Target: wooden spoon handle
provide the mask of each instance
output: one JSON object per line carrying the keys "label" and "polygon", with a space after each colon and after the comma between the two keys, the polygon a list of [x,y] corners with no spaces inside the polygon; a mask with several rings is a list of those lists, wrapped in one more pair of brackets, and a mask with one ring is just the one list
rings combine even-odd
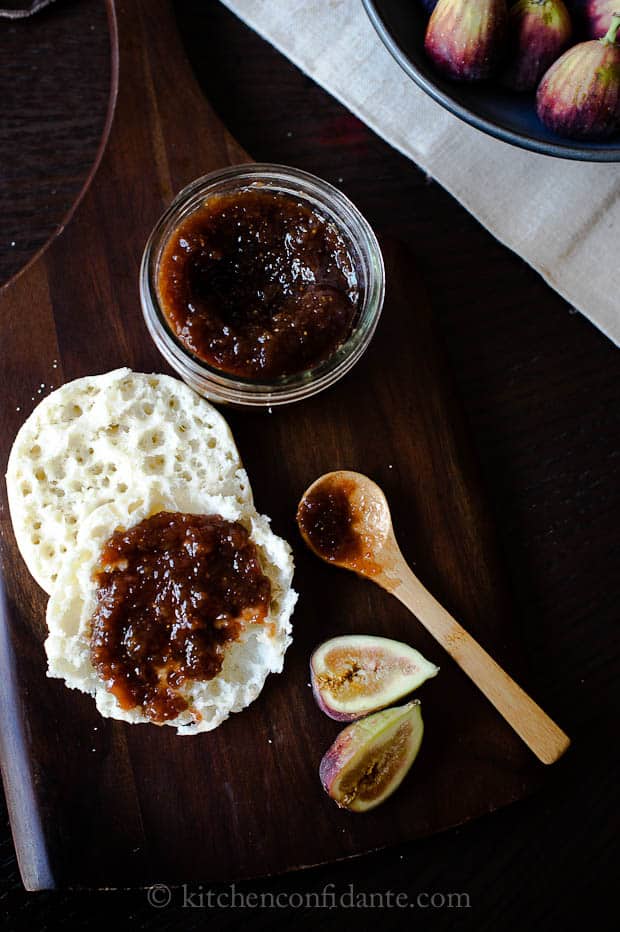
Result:
{"label": "wooden spoon handle", "polygon": [[539,759],[546,764],[554,763],[568,748],[571,740],[553,721],[439,603],[410,570],[401,555],[402,565],[399,569],[397,582],[385,586],[410,610],[479,688]]}

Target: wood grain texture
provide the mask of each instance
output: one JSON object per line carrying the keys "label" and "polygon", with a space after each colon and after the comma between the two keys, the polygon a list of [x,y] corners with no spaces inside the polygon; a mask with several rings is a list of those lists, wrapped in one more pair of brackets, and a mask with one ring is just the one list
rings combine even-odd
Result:
{"label": "wood grain texture", "polygon": [[[44,600],[17,555],[3,500],[3,562],[7,592],[7,645],[2,657],[14,673],[4,698],[13,716],[2,721],[19,753],[12,756],[6,786],[23,874],[28,887],[122,885],[253,876],[341,858],[454,825],[522,796],[536,781],[538,771],[518,739],[408,615],[380,593],[322,565],[296,545],[297,586],[302,594],[285,675],[271,678],[257,703],[212,733],[183,741],[168,729],[135,728],[99,719],[91,700],[46,679],[43,650]],[[272,415],[234,411],[229,418],[254,486],[258,507],[273,515],[275,529],[297,544],[293,514],[298,497],[315,475],[335,467],[363,468],[386,488],[403,546],[427,583],[513,673],[519,665],[492,530],[481,503],[478,480],[426,302],[407,253],[386,241],[389,287],[385,313],[370,351],[347,379],[327,394]],[[119,8],[121,45],[119,98],[110,140],[94,182],[66,230],[34,264],[6,289],[2,297],[6,428],[2,437],[2,459],[38,388],[127,363],[138,371],[164,368],[143,327],[137,296],[137,268],[147,234],[170,195],[198,174],[247,158],[207,106],[187,70],[166,2],[142,0]],[[444,667],[439,678],[423,691],[428,737],[408,789],[362,820],[340,811],[323,795],[315,772],[321,755],[334,736],[334,724],[319,713],[306,686],[309,650],[327,634],[368,630],[409,640]],[[34,859],[28,820],[37,809],[42,840]],[[34,808],[16,790],[26,785]]]}
{"label": "wood grain texture", "polygon": [[2,90],[2,105],[0,109],[0,213],[2,220],[0,235],[0,282],[7,281],[30,261],[53,235],[57,235],[68,221],[83,189],[88,185],[113,100],[111,82],[114,64],[111,52],[107,10],[104,0],[56,0],[52,9],[41,11],[31,17],[14,21],[0,20],[0,86]]}

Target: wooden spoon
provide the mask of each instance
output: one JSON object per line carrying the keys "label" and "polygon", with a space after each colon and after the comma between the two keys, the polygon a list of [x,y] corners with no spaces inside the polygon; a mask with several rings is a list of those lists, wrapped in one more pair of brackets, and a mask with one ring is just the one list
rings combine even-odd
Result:
{"label": "wooden spoon", "polygon": [[554,763],[567,749],[571,740],[441,605],[422,584],[407,564],[397,544],[386,497],[377,484],[359,472],[337,471],[320,476],[306,491],[299,504],[297,519],[302,536],[309,547],[321,558],[337,566],[351,570],[373,581],[399,599],[416,617],[472,680],[540,760],[546,764]]}

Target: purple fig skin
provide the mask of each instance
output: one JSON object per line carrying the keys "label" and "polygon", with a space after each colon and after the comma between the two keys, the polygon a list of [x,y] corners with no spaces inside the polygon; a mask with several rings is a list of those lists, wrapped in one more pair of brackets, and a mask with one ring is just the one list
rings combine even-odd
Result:
{"label": "purple fig skin", "polygon": [[438,0],[427,27],[425,38],[425,51],[438,70],[450,78],[459,81],[479,81],[488,78],[498,64],[504,41],[507,18],[506,0]]}
{"label": "purple fig skin", "polygon": [[612,15],[620,9],[620,4],[619,0],[586,0],[583,5],[582,16],[584,22],[585,34],[590,38],[602,38],[606,35],[611,19]]}
{"label": "purple fig skin", "polygon": [[567,47],[572,33],[571,19],[563,0],[519,0],[509,11],[508,17],[507,36],[506,65],[502,75],[502,84],[516,91],[524,91],[533,90],[549,67]]}
{"label": "purple fig skin", "polygon": [[620,14],[612,16],[612,23],[604,39],[581,42],[563,54],[544,75],[537,93],[537,112],[540,119],[550,130],[570,138],[603,138],[611,135],[620,128],[620,47],[616,41],[620,20]]}
{"label": "purple fig skin", "polygon": [[332,784],[339,774],[341,767],[346,764],[351,756],[351,750],[354,749],[354,735],[348,727],[340,733],[322,758],[319,767],[319,778],[324,789],[330,796]]}

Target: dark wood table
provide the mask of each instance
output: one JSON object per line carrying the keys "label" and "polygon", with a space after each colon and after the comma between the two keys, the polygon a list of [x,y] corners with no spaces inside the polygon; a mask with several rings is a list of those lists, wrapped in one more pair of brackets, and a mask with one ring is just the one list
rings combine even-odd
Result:
{"label": "dark wood table", "polygon": [[[44,929],[57,920],[80,927],[94,920],[122,923],[129,918],[141,928],[233,928],[245,919],[255,929],[297,923],[329,929],[344,917],[366,926],[358,911],[317,909],[302,903],[305,894],[351,895],[405,893],[416,911],[385,910],[379,919],[387,929],[431,922],[437,927],[474,929],[575,928],[579,909],[610,914],[596,928],[616,928],[615,895],[618,855],[618,720],[620,711],[619,582],[620,360],[613,345],[542,282],[527,265],[499,244],[437,184],[388,146],[214,1],[178,0],[176,9],[186,48],[206,94],[236,138],[256,159],[295,164],[340,185],[378,229],[398,235],[414,249],[433,301],[481,464],[511,582],[514,602],[530,662],[529,687],[540,702],[574,738],[571,752],[549,772],[543,789],[529,799],[455,831],[348,862],[274,879],[237,885],[237,894],[250,894],[247,910],[210,907],[207,886],[184,907],[182,891],[173,891],[171,904],[161,910],[149,905],[145,892],[24,894],[19,878],[6,813],[2,815],[0,900],[5,929]],[[5,281],[35,253],[60,223],[85,181],[105,118],[109,66],[104,0],[61,0],[34,21],[0,26],[0,172],[0,279]],[[290,894],[290,907],[269,908],[269,894]],[[467,894],[470,908],[448,907],[448,894]],[[212,891],[228,903],[232,892],[225,886]],[[252,897],[263,895],[266,908],[252,907]]]}

